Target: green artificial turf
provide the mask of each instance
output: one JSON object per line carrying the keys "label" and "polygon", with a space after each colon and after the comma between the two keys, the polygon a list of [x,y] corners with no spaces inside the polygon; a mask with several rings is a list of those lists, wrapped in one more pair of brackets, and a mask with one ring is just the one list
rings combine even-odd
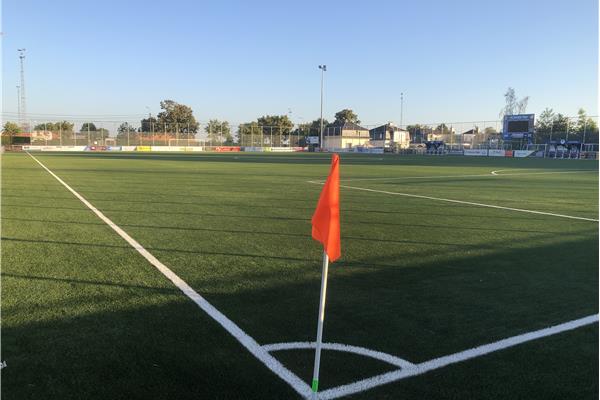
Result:
{"label": "green artificial turf", "polygon": [[[2,394],[9,398],[166,398],[297,398],[294,391],[267,369],[115,233],[26,154],[4,154],[2,162],[2,358],[8,365],[2,372]],[[342,258],[330,267],[324,340],[386,352],[416,363],[598,312],[598,223],[381,193],[341,188]],[[322,186],[307,181],[324,179],[328,171],[328,154],[245,154],[35,153],[36,157],[261,344],[314,340],[321,274],[320,247],[310,238],[310,219]],[[598,165],[595,161],[342,154],[341,184],[358,188],[466,201],[598,219]],[[353,396],[357,398],[596,398],[598,390],[598,327],[592,325],[396,382]],[[354,355],[324,351],[320,388],[325,389],[395,369],[389,365]],[[308,383],[312,373],[312,352],[303,350],[272,353]],[[523,175],[490,176],[494,172]]]}

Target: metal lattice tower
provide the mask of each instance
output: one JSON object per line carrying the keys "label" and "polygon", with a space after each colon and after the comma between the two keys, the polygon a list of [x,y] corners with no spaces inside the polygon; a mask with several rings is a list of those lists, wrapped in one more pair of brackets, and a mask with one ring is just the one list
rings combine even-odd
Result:
{"label": "metal lattice tower", "polygon": [[17,98],[18,118],[19,122],[20,122],[22,118],[21,109],[20,92],[20,86],[18,85],[16,86],[17,92]]}
{"label": "metal lattice tower", "polygon": [[20,62],[20,89],[19,110],[20,114],[19,117],[21,124],[24,124],[27,113],[26,110],[26,105],[25,82],[24,66],[25,52],[26,49],[18,49]]}

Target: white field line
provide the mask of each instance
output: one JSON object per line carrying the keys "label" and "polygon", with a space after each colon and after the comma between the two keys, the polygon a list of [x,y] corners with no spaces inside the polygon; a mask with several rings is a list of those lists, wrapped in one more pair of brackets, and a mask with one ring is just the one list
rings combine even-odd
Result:
{"label": "white field line", "polygon": [[26,153],[31,157],[44,169],[109,226],[166,277],[189,298],[236,339],[260,361],[301,395],[307,398],[312,393],[311,388],[296,375],[286,368],[258,344],[252,337],[247,334],[238,326],[213,306],[177,275],[157,259],[135,240],[124,231],[50,170],[36,158],[29,153]]}
{"label": "white field line", "polygon": [[372,388],[405,378],[418,375],[456,363],[478,357],[534,340],[571,330],[598,322],[598,314],[594,314],[580,319],[574,320],[561,324],[515,336],[505,339],[459,352],[420,363],[412,367],[390,372],[359,381],[353,383],[332,388],[319,393],[319,399],[333,399],[364,391]]}
{"label": "white field line", "polygon": [[[401,368],[412,368],[416,365],[405,360],[387,353],[372,350],[362,347],[355,346],[336,343],[322,343],[322,348],[326,350],[340,351],[352,353],[379,360]],[[264,345],[262,346],[265,350],[270,352],[286,350],[307,349],[315,349],[316,342],[291,342],[287,343],[279,343]]]}
{"label": "white field line", "polygon": [[449,175],[440,175],[397,177],[388,177],[366,178],[361,178],[341,179],[342,182],[363,181],[385,181],[392,180],[415,179],[426,179],[441,178],[445,179],[452,178],[487,177],[502,176],[537,175],[556,174],[585,173],[587,172],[598,173],[598,170],[583,169],[579,170],[559,171],[534,172],[514,173],[509,173],[501,174],[500,171],[510,171],[510,169],[505,169],[501,170],[491,171],[490,173],[482,174]]}
{"label": "white field line", "polygon": [[[516,208],[493,205],[481,203],[458,200],[452,199],[442,198],[398,192],[394,192],[372,189],[352,186],[344,185],[340,185],[340,187],[348,189],[378,193],[414,198],[418,198],[436,201],[440,201],[461,204],[473,205],[474,206],[490,208],[507,210],[511,211],[536,214],[571,219],[595,222],[599,221],[596,219],[560,214],[540,211]],[[318,184],[323,184],[313,181],[308,181],[309,183]]]}
{"label": "white field line", "polygon": [[511,169],[503,169],[501,170],[496,170],[491,172],[492,175],[499,176],[504,176],[527,175],[532,175],[555,174],[561,174],[580,173],[591,172],[598,173],[598,170],[582,169],[573,170],[565,171],[560,171],[538,172],[513,173],[502,174],[498,172],[507,171],[511,171]]}

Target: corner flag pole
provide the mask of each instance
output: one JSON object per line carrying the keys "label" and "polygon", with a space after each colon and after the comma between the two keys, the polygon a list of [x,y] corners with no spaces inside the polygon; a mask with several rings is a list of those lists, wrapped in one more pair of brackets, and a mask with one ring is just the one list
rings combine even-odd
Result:
{"label": "corner flag pole", "polygon": [[323,258],[321,287],[318,319],[317,336],[315,350],[315,358],[312,385],[312,398],[316,400],[318,389],[323,327],[325,310],[326,294],[329,261],[334,262],[341,256],[340,227],[339,180],[339,156],[333,153],[330,171],[319,198],[315,211],[311,220],[312,228],[312,238],[323,244]]}
{"label": "corner flag pole", "polygon": [[322,339],[323,327],[325,308],[327,281],[329,259],[327,253],[323,250],[323,259],[322,274],[320,298],[318,318],[317,336],[316,343],[315,358],[312,383],[313,399],[317,398],[319,376],[321,351],[322,345]]}

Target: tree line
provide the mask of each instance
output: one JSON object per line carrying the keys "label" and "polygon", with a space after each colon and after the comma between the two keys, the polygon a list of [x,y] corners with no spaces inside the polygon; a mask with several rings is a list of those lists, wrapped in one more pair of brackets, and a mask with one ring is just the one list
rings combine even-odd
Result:
{"label": "tree line", "polygon": [[582,108],[578,109],[578,114],[576,118],[569,118],[560,113],[555,113],[552,108],[545,108],[536,121],[536,140],[540,142],[546,142],[552,140],[562,139],[584,141],[588,143],[598,143],[598,126],[596,122],[587,115],[586,111]]}
{"label": "tree line", "polygon": [[[361,124],[358,116],[352,109],[342,109],[335,114],[333,123],[319,119],[295,125],[287,115],[264,115],[251,122],[239,124],[237,143],[251,143],[253,136],[260,136],[265,144],[280,146],[290,142],[290,137],[320,136],[321,126],[341,125],[347,122]],[[117,138],[128,138],[135,141],[139,135],[148,134],[184,139],[199,132],[200,124],[195,118],[191,107],[171,100],[160,101],[161,110],[155,117],[149,116],[141,120],[138,128],[127,122],[122,123],[117,129]],[[598,142],[598,125],[582,108],[578,112],[578,116],[573,120],[560,113],[555,113],[553,109],[547,107],[538,117],[536,123],[536,142],[544,142],[554,139],[565,138],[568,132],[568,140],[584,140],[588,142]],[[229,122],[211,118],[205,126],[204,130],[210,142],[228,145],[234,144],[234,140]],[[509,88],[504,95],[505,105],[501,110],[499,117],[526,112],[529,96],[518,100],[514,88]],[[428,134],[447,135],[452,133],[452,128],[443,123],[436,126],[413,124],[406,127],[412,137],[425,139]],[[59,132],[67,138],[72,137],[76,134],[74,124],[67,121],[37,123],[32,130]],[[94,140],[109,136],[109,131],[90,122],[83,122],[78,133]],[[18,135],[22,130],[21,126],[13,122],[5,122],[2,133],[9,136]],[[486,126],[481,131],[479,127],[474,127],[474,133],[497,134],[496,127]]]}
{"label": "tree line", "polygon": [[[239,139],[240,143],[252,143],[254,135],[260,136],[272,146],[280,146],[286,143],[289,143],[290,137],[296,136],[300,137],[313,136],[319,136],[321,129],[321,119],[319,118],[307,123],[301,123],[296,125],[290,120],[288,115],[266,115],[260,117],[253,121],[240,124],[238,128]],[[346,122],[361,124],[357,114],[352,109],[343,109],[335,114],[333,124],[323,118],[322,123],[323,127],[334,125],[340,125]]]}

